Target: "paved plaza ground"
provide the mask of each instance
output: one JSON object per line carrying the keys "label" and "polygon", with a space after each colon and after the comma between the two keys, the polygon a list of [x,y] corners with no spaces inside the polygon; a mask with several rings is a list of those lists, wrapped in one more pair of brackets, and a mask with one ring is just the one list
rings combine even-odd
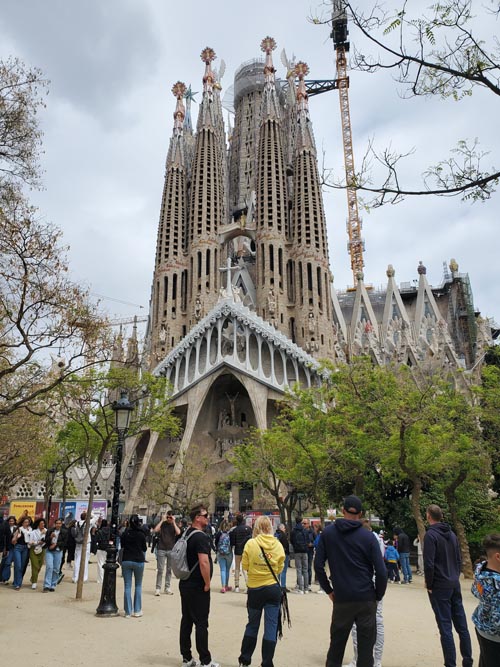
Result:
{"label": "paved plaza ground", "polygon": [[[0,603],[1,635],[5,654],[23,656],[23,661],[34,667],[87,667],[93,665],[112,667],[152,666],[159,667],[180,667],[182,661],[177,647],[181,604],[176,580],[173,585],[174,595],[155,597],[155,558],[149,554],[150,562],[146,564],[143,592],[143,618],[123,618],[123,582],[120,575],[117,581],[117,597],[121,616],[114,618],[96,618],[95,612],[100,596],[100,586],[92,582],[85,585],[83,601],[74,601],[76,585],[71,583],[70,570],[54,593],[41,593],[42,569],[38,591],[31,590],[28,569],[21,591],[15,592],[12,587],[0,586]],[[438,667],[443,664],[438,633],[421,577],[414,577],[414,583],[406,586],[389,585],[384,601],[385,639],[383,667]],[[332,604],[327,596],[313,593],[305,596],[289,594],[292,629],[285,628],[283,639],[278,642],[275,659],[275,667],[312,667],[324,665],[328,644],[329,626]],[[246,595],[233,593],[220,594],[218,565],[214,571],[209,632],[212,655],[223,667],[237,667],[240,644],[246,621]],[[462,582],[465,609],[469,620],[475,605],[468,582]],[[471,620],[469,623],[477,665],[478,650]],[[295,569],[288,572],[288,584],[295,584]],[[349,643],[344,661],[347,665],[352,655],[352,649]],[[96,565],[90,564],[90,575],[95,581]],[[255,653],[253,665],[260,666],[260,654]]]}

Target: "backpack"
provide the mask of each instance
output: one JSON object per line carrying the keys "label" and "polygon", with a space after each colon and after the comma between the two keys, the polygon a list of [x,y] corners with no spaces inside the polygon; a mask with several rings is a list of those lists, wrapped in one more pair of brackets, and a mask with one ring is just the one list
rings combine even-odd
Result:
{"label": "backpack", "polygon": [[294,539],[292,541],[295,551],[299,553],[307,553],[307,540],[305,530],[300,526],[295,526],[293,534]]}
{"label": "backpack", "polygon": [[72,531],[73,536],[76,544],[82,544],[84,540],[84,536],[85,524],[81,525],[78,523],[76,523]]}
{"label": "backpack", "polygon": [[227,532],[222,532],[219,539],[218,546],[218,553],[222,555],[229,555],[231,552],[230,538]]}
{"label": "backpack", "polygon": [[185,536],[185,532],[177,541],[171,551],[171,566],[175,576],[180,580],[184,580],[188,579],[194,570],[198,566],[199,562],[198,560],[190,570],[187,559],[187,541],[196,533],[202,533],[203,531],[195,529],[189,535]]}

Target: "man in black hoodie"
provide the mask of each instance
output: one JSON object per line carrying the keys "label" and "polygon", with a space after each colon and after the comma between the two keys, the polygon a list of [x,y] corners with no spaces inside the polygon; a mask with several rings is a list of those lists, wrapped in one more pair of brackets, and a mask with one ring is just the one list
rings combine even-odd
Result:
{"label": "man in black hoodie", "polygon": [[473,666],[471,641],[463,606],[459,579],[461,568],[461,556],[457,538],[448,524],[443,522],[443,514],[441,508],[436,505],[429,505],[426,514],[429,527],[424,539],[423,549],[425,582],[440,634],[445,667],[456,667],[456,652],[452,628],[454,626],[459,636],[462,659],[462,667],[469,667]]}
{"label": "man in black hoodie", "polygon": [[[361,520],[362,504],[357,496],[349,496],[344,500],[343,513],[344,519],[338,519],[324,530],[319,540],[314,562],[315,569],[321,588],[327,593],[334,604],[330,633],[330,644],[325,667],[341,667],[346,645],[352,626],[356,622],[358,641],[358,652],[357,667],[374,667],[373,651],[376,638],[376,616],[377,602],[383,598],[387,584],[387,572],[375,534],[363,528]],[[328,559],[330,574],[330,582],[325,571],[325,563]]]}

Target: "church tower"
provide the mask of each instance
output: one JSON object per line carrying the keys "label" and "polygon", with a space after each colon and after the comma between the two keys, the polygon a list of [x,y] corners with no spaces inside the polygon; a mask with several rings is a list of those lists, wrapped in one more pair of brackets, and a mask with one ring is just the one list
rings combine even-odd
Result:
{"label": "church tower", "polygon": [[288,220],[288,208],[287,185],[282,115],[283,113],[276,84],[272,53],[276,46],[275,40],[267,36],[260,45],[266,56],[264,68],[264,88],[262,94],[257,159],[256,192],[256,239],[257,255],[256,288],[258,313],[286,335],[289,335],[287,304],[285,289],[285,269],[288,259],[287,244],[291,239],[287,238]]}
{"label": "church tower", "polygon": [[332,299],[325,217],[317,161],[316,147],[309,115],[308,98],[304,79],[309,71],[307,64],[299,61],[295,67],[295,73],[299,81],[296,93],[296,126],[293,165],[293,196],[291,212],[292,220],[292,243],[291,258],[287,265],[287,284],[288,300],[293,306],[294,316],[290,320],[290,335],[304,350],[322,357],[331,357],[333,353],[332,334]]}
{"label": "church tower", "polygon": [[189,257],[189,298],[191,305],[189,314],[190,325],[195,324],[202,314],[207,314],[216,303],[218,298],[220,267],[225,258],[221,254],[218,239],[219,228],[226,223],[227,208],[226,203],[226,164],[227,154],[220,96],[220,86],[212,69],[212,62],[217,57],[213,49],[206,47],[201,54],[201,58],[205,65],[205,73],[203,79],[203,95],[198,118],[191,179],[188,247]]}
{"label": "church tower", "polygon": [[177,82],[171,90],[177,100],[174,116],[174,127],[166,162],[166,170],[158,230],[150,316],[150,362],[153,366],[166,355],[171,348],[187,333],[188,321],[186,291],[188,272],[187,258],[184,251],[187,238],[188,208],[187,192],[189,152],[186,148],[184,125],[186,115],[183,99],[187,89],[184,83]]}

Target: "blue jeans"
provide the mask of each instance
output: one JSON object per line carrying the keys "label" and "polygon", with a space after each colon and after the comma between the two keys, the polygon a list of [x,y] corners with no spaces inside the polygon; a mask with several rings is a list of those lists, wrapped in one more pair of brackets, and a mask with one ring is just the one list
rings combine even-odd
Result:
{"label": "blue jeans", "polygon": [[281,597],[281,587],[276,584],[257,588],[249,588],[247,605],[248,615],[248,620],[243,637],[239,662],[243,665],[250,665],[252,656],[256,646],[262,612],[264,610],[264,632],[262,642],[262,667],[273,667],[273,660],[277,639]]}
{"label": "blue jeans", "polygon": [[463,667],[471,667],[473,663],[471,641],[468,629],[467,622],[463,606],[460,585],[458,584],[452,589],[435,589],[428,595],[434,612],[440,635],[445,667],[456,667],[456,651],[452,629],[453,625],[459,637]]}
{"label": "blue jeans", "polygon": [[410,564],[410,553],[400,553],[400,560],[404,581],[408,582],[412,581],[412,572]]}
{"label": "blue jeans", "polygon": [[282,571],[280,575],[280,584],[282,588],[286,588],[286,579],[287,571],[289,563],[289,555],[285,556],[284,566]]}
{"label": "blue jeans", "polygon": [[45,589],[55,589],[58,581],[62,557],[62,550],[51,550],[47,548],[45,555],[45,575],[43,587]]}
{"label": "blue jeans", "polygon": [[12,546],[8,550],[6,555],[2,558],[1,565],[0,580],[3,582],[9,580],[11,575],[11,566],[13,561],[14,551],[14,547]]}
{"label": "blue jeans", "polygon": [[[132,612],[135,613],[142,611],[142,584],[144,568],[144,562],[124,561],[122,564],[122,572],[124,583],[124,607],[125,615],[130,615]],[[133,575],[135,580],[135,587],[133,605],[133,611],[132,608],[132,579]]]}
{"label": "blue jeans", "polygon": [[233,559],[232,553],[227,555],[217,554],[217,559],[220,567],[221,583],[222,588],[228,587],[232,561]]}
{"label": "blue jeans", "polygon": [[24,570],[28,560],[29,554],[29,550],[27,545],[20,544],[16,544],[14,547],[13,562],[14,560],[14,579],[13,584],[16,588],[21,587],[22,583]]}

